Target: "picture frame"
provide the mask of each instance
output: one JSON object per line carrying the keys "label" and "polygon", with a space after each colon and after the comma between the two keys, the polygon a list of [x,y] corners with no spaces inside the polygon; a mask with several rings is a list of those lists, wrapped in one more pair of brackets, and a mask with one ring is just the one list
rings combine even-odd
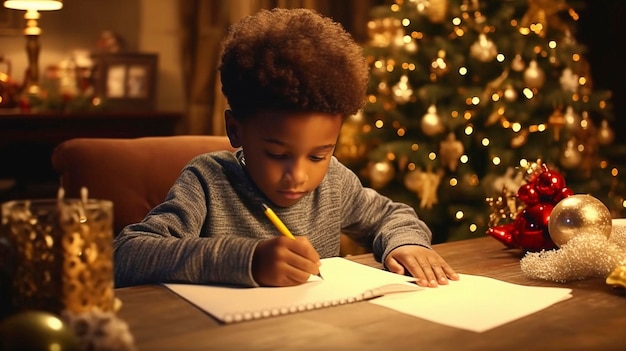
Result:
{"label": "picture frame", "polygon": [[108,53],[92,55],[94,63],[93,74],[94,96],[100,99],[101,103],[108,108],[120,110],[154,110],[155,106],[156,85],[158,62],[158,55],[154,53]]}

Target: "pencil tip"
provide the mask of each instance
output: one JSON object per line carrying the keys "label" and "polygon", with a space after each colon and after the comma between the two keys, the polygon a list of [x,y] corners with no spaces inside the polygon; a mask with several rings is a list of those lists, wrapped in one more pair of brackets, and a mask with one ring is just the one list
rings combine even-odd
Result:
{"label": "pencil tip", "polygon": [[262,203],[262,205],[264,209],[265,210],[269,209],[269,205],[268,207],[265,203]]}

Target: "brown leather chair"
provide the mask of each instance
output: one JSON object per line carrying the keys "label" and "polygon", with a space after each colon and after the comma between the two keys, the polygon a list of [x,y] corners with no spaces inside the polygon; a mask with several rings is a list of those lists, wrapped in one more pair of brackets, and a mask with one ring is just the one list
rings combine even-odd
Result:
{"label": "brown leather chair", "polygon": [[[220,150],[233,150],[226,136],[188,136],[145,137],[132,139],[89,138],[79,138],[66,141],[56,147],[52,155],[52,166],[60,177],[60,185],[65,191],[65,198],[80,198],[80,188],[87,187],[89,198],[112,200],[114,210],[114,234],[119,233],[124,226],[141,221],[150,210],[164,200],[168,191],[188,161],[198,154]],[[341,256],[364,253],[369,251],[346,236],[341,235]]]}
{"label": "brown leather chair", "polygon": [[233,150],[226,136],[186,136],[145,137],[130,139],[95,138],[80,138],[68,140],[58,145],[53,152],[51,161],[53,167],[60,177],[60,184],[64,189],[66,198],[80,198],[80,187],[87,187],[89,198],[112,200],[114,209],[114,233],[118,234],[125,225],[141,221],[151,208],[162,202],[184,166],[195,156],[203,153],[220,150]]}

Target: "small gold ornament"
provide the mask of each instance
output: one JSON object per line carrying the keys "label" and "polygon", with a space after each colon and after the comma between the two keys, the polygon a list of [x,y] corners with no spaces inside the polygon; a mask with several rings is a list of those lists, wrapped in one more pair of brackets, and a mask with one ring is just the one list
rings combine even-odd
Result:
{"label": "small gold ornament", "polygon": [[532,60],[529,64],[528,68],[524,71],[523,78],[524,82],[528,88],[534,88],[538,89],[544,86],[545,80],[545,73],[538,64],[536,60]]}
{"label": "small gold ornament", "polygon": [[444,172],[440,169],[435,173],[430,170],[424,171],[418,169],[408,172],[405,176],[404,183],[408,190],[415,191],[420,199],[420,208],[425,208],[430,209],[434,204],[438,203],[437,190]]}
{"label": "small gold ornament", "polygon": [[517,72],[520,72],[524,70],[526,66],[521,54],[517,53],[519,54],[516,54],[511,63],[511,69]]}
{"label": "small gold ornament", "polygon": [[611,235],[612,223],[611,215],[609,209],[599,200],[591,195],[579,194],[574,194],[558,202],[551,212],[548,224],[548,230],[551,238],[556,245],[561,247],[574,237],[580,235],[600,235],[607,238]]}
{"label": "small gold ornament", "polygon": [[369,176],[371,183],[372,188],[377,189],[381,189],[391,181],[395,175],[395,171],[393,167],[390,162],[386,161],[380,161],[382,162],[377,162],[372,165],[369,171]]}
{"label": "small gold ornament", "polygon": [[503,95],[506,101],[511,102],[512,102],[516,101],[518,97],[518,93],[517,92],[511,84],[508,84],[505,89]]}
{"label": "small gold ornament", "polygon": [[393,95],[394,99],[397,103],[402,104],[409,102],[413,96],[413,89],[410,84],[409,79],[407,75],[402,75],[399,80],[392,88]]}
{"label": "small gold ornament", "polygon": [[612,143],[614,141],[615,135],[614,131],[609,127],[608,121],[604,120],[601,121],[600,129],[598,132],[598,143],[601,145],[608,145]]}
{"label": "small gold ornament", "polygon": [[335,151],[335,156],[341,161],[348,164],[359,160],[364,156],[367,149],[366,143],[362,142],[359,136],[362,131],[364,120],[361,110],[357,114],[349,116],[342,125],[337,145]]}
{"label": "small gold ornament", "polygon": [[560,164],[563,168],[568,169],[574,169],[580,165],[582,158],[582,153],[578,150],[576,141],[575,139],[571,139],[567,141],[566,146],[560,158]]}
{"label": "small gold ornament", "polygon": [[478,39],[475,43],[471,45],[470,50],[470,55],[478,60],[482,62],[489,62],[494,60],[497,54],[497,48],[494,42],[487,38],[486,34],[480,33]]}
{"label": "small gold ornament", "polygon": [[559,81],[563,91],[574,93],[578,92],[579,86],[579,76],[570,68],[565,68],[562,72]]}
{"label": "small gold ornament", "polygon": [[450,171],[454,172],[458,166],[459,158],[463,155],[464,149],[463,145],[456,137],[454,133],[449,133],[445,139],[440,143],[440,150],[439,152],[442,165],[446,166]]}
{"label": "small gold ornament", "polygon": [[426,114],[422,116],[421,123],[421,129],[425,135],[429,136],[433,136],[438,134],[444,131],[445,129],[440,116],[438,115],[436,106],[433,104],[429,106]]}
{"label": "small gold ornament", "polygon": [[566,121],[564,116],[560,108],[556,108],[550,116],[549,116],[548,120],[548,124],[553,128],[554,134],[554,141],[559,141],[560,137],[560,131],[565,125]]}
{"label": "small gold ornament", "polygon": [[446,54],[445,50],[439,50],[437,56],[438,57],[431,62],[430,71],[436,75],[438,77],[440,77],[444,75],[449,72],[449,66],[445,58],[446,58]]}
{"label": "small gold ornament", "polygon": [[568,130],[573,131],[578,130],[579,127],[580,129],[580,125],[581,117],[574,110],[572,106],[568,106],[563,116],[564,116],[565,120],[565,128]]}

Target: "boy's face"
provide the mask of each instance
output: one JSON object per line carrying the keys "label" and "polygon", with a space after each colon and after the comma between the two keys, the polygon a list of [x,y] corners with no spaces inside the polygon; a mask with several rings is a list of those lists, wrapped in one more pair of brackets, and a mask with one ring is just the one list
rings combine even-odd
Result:
{"label": "boy's face", "polygon": [[253,181],[272,202],[281,207],[287,207],[293,205],[302,197],[316,188],[325,176],[341,129],[342,119],[340,115],[313,113],[262,112],[243,121],[236,120],[228,111],[226,115],[226,124],[228,135],[234,147],[243,147],[246,167]]}

